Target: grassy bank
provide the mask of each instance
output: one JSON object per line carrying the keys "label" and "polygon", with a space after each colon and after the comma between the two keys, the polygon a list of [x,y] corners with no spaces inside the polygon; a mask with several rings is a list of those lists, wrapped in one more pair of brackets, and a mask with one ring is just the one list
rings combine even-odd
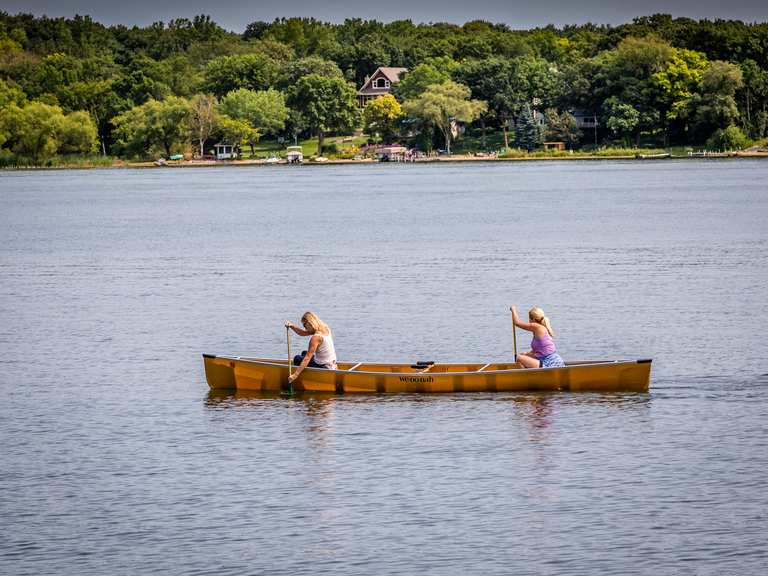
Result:
{"label": "grassy bank", "polygon": [[80,156],[74,155],[58,156],[42,161],[36,161],[31,158],[23,157],[12,154],[2,154],[0,157],[0,168],[9,169],[60,168],[87,168],[110,167],[122,164],[125,162],[114,157],[106,156]]}
{"label": "grassy bank", "polygon": [[[349,135],[347,136],[331,136],[325,137],[323,155],[330,158],[343,157],[351,157],[360,146],[366,143],[368,139],[368,135]],[[280,143],[276,140],[263,139],[255,147],[252,155],[249,145],[242,147],[243,159],[260,159],[269,157],[273,155],[280,157],[285,156],[287,146],[293,145],[292,140]],[[317,137],[297,141],[297,145],[301,146],[304,156],[308,158],[317,155]]]}

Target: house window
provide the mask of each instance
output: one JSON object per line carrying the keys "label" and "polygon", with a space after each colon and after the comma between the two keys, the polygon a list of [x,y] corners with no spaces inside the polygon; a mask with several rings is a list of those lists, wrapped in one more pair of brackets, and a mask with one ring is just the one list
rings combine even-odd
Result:
{"label": "house window", "polygon": [[391,83],[387,80],[383,78],[379,78],[374,81],[374,87],[377,88],[389,88]]}

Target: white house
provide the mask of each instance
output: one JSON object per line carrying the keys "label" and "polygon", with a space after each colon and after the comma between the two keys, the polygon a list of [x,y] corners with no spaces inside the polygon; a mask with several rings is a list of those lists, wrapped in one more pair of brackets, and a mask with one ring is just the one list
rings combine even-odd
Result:
{"label": "white house", "polygon": [[235,148],[232,144],[220,143],[214,144],[215,152],[215,156],[216,160],[232,159],[237,158],[238,154]]}

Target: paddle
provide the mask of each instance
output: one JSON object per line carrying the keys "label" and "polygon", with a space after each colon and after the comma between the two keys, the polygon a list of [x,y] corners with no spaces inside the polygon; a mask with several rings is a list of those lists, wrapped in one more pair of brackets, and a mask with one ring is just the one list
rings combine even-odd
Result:
{"label": "paddle", "polygon": [[290,327],[286,326],[287,351],[288,359],[288,365],[289,385],[287,393],[292,396],[294,392],[292,382],[290,378],[292,374],[292,363],[291,346]]}
{"label": "paddle", "polygon": [[517,363],[517,356],[516,331],[516,326],[514,320],[514,313],[512,313],[512,310],[510,306],[511,317],[512,319],[513,336],[514,362]]}

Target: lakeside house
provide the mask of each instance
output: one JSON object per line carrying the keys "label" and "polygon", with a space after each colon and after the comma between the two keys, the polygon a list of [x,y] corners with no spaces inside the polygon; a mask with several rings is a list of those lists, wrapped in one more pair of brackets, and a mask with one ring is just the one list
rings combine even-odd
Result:
{"label": "lakeside house", "polygon": [[214,145],[215,151],[215,159],[218,160],[230,159],[234,159],[238,157],[237,147],[231,144],[221,142]]}
{"label": "lakeside house", "polygon": [[400,77],[403,73],[407,72],[407,68],[397,67],[380,67],[370,76],[366,76],[363,86],[357,91],[358,104],[362,109],[371,100],[390,93],[393,85],[400,81]]}
{"label": "lakeside house", "polygon": [[594,129],[598,126],[598,122],[596,113],[579,109],[575,109],[570,113],[574,116],[578,128],[582,130],[589,129],[589,130]]}

